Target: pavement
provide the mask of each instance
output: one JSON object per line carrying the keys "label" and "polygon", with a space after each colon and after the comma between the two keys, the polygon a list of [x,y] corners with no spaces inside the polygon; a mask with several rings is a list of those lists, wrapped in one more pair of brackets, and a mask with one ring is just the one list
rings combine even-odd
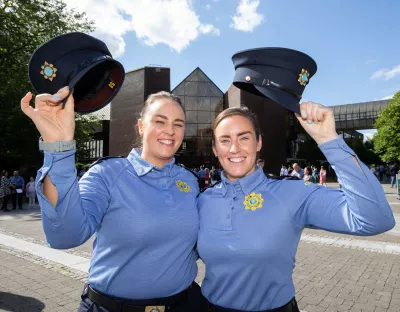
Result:
{"label": "pavement", "polygon": [[[397,221],[396,227],[387,233],[371,237],[358,237],[310,229],[304,230],[296,258],[296,265],[293,278],[296,289],[296,296],[300,309],[305,312],[322,311],[385,311],[389,312],[400,311],[400,200],[396,199],[395,190],[386,184],[382,184]],[[0,311],[22,311],[26,312],[45,311],[63,312],[68,311],[76,311],[79,305],[81,292],[86,281],[91,255],[93,238],[78,248],[66,250],[57,250],[47,247],[42,227],[39,208],[29,209],[25,206],[24,209],[0,214]],[[204,263],[198,261],[199,273],[195,281],[201,284],[205,270]],[[338,184],[330,183],[329,187],[337,188]]]}

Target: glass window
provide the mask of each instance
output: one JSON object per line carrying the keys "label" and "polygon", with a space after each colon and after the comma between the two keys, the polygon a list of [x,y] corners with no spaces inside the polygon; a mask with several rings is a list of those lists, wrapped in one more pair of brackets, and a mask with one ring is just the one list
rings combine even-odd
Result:
{"label": "glass window", "polygon": [[185,109],[188,110],[195,110],[199,109],[196,107],[198,106],[197,99],[198,99],[197,97],[189,96],[185,96]]}
{"label": "glass window", "polygon": [[211,123],[211,115],[209,111],[198,111],[198,116],[197,114],[198,122],[201,123]]}
{"label": "glass window", "polygon": [[192,137],[197,136],[197,124],[186,124],[185,131],[185,137]]}
{"label": "glass window", "polygon": [[186,114],[186,123],[197,123],[197,111],[188,111],[187,109]]}
{"label": "glass window", "polygon": [[211,137],[212,135],[211,124],[198,124],[198,135],[202,137]]}
{"label": "glass window", "polygon": [[194,96],[198,94],[198,84],[195,82],[187,82],[185,86],[185,95]]}
{"label": "glass window", "polygon": [[208,97],[199,97],[198,100],[198,108],[196,109],[203,111],[210,111],[210,98]]}

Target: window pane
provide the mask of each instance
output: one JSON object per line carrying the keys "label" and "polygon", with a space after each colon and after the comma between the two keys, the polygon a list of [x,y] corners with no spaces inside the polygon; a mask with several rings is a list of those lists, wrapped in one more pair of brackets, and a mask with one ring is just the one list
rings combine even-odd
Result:
{"label": "window pane", "polygon": [[185,98],[185,109],[188,110],[197,110],[198,103],[197,102],[197,97],[187,96]]}
{"label": "window pane", "polygon": [[210,111],[210,98],[206,97],[199,97],[198,100],[198,110],[206,111]]}
{"label": "window pane", "polygon": [[197,111],[186,111],[186,123],[197,123]]}
{"label": "window pane", "polygon": [[190,137],[197,136],[197,124],[187,124],[185,130],[185,137]]}
{"label": "window pane", "polygon": [[197,116],[199,124],[200,123],[211,123],[211,115],[209,111],[208,112],[202,111],[198,111],[198,116]]}

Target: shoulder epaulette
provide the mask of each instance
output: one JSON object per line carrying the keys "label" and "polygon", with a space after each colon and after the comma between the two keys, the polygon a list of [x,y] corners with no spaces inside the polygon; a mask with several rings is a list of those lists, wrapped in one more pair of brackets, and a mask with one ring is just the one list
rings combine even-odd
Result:
{"label": "shoulder epaulette", "polygon": [[89,166],[89,168],[90,168],[95,165],[100,163],[105,160],[115,158],[125,158],[121,156],[105,156],[107,157],[102,157],[98,159]]}
{"label": "shoulder epaulette", "polygon": [[296,176],[284,175],[280,176],[268,176],[269,179],[282,180],[302,180]]}
{"label": "shoulder epaulette", "polygon": [[199,184],[199,182],[200,181],[198,175],[190,169],[186,167],[182,164],[180,164],[176,163],[176,165],[180,167],[185,169],[195,176],[195,177]]}

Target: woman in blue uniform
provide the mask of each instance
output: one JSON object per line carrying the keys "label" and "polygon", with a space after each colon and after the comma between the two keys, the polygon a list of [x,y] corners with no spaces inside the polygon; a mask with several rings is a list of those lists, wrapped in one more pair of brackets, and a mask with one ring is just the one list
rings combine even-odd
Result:
{"label": "woman in blue uniform", "polygon": [[[137,125],[142,139],[142,151],[133,149],[127,157],[104,159],[94,164],[78,183],[75,165],[75,149],[60,152],[44,151],[44,166],[38,172],[36,187],[42,213],[43,225],[48,243],[52,248],[63,249],[72,248],[82,244],[95,234],[88,284],[84,290],[79,311],[126,312],[201,311],[204,303],[199,286],[193,282],[197,274],[196,255],[193,249],[197,239],[199,224],[196,197],[198,193],[198,184],[194,174],[174,163],[174,155],[183,141],[185,125],[185,115],[180,99],[163,91],[148,97]],[[35,109],[29,105],[33,95],[29,92],[21,101],[21,110],[32,119],[42,136],[44,142],[63,142],[62,146],[69,146],[74,137],[75,121],[73,96],[69,97],[64,110],[58,103],[69,94],[68,88],[63,88],[56,95],[42,94],[35,98]]]}
{"label": "woman in blue uniform", "polygon": [[299,311],[295,299],[295,290],[292,279],[296,252],[302,231],[307,224],[330,231],[358,235],[375,235],[391,229],[395,223],[391,208],[378,181],[336,132],[334,116],[332,110],[316,103],[307,102],[300,105],[301,116],[296,114],[299,121],[306,131],[316,142],[342,181],[342,191],[324,187],[305,181],[270,179],[256,166],[257,154],[262,146],[261,136],[256,116],[244,108],[230,108],[219,114],[213,125],[213,150],[224,170],[221,183],[201,194],[198,203],[200,215],[200,229],[197,247],[199,254],[206,266],[206,274],[202,286],[203,294],[209,302],[210,311]]}

